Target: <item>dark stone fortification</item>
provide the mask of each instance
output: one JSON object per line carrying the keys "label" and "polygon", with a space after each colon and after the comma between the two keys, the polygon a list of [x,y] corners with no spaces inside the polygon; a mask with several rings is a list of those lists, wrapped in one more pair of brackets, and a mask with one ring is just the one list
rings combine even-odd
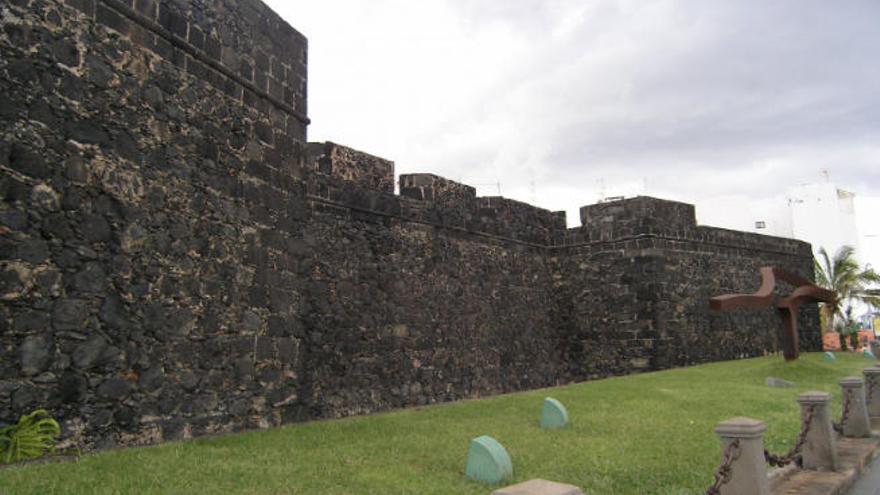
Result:
{"label": "dark stone fortification", "polygon": [[[813,278],[810,246],[800,242],[695,225],[693,206],[645,197],[584,207],[581,228],[565,229],[565,216],[501,197],[477,197],[474,188],[428,174],[403,175],[396,196],[392,162],[331,143],[306,143],[306,39],[256,0],[176,1],[130,0],[11,0],[0,6],[0,422],[9,422],[37,407],[46,407],[63,422],[66,436],[88,448],[136,444],[488,395],[598,377],[763,354],[777,349],[778,318],[773,311],[710,313],[707,301],[714,294],[752,291],[759,285],[758,267],[771,264]],[[819,349],[816,307],[808,307],[801,323],[803,349]]]}

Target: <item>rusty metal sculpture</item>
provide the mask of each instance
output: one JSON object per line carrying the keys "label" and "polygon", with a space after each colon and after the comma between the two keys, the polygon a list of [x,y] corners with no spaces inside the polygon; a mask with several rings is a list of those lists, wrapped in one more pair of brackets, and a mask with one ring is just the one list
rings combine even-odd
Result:
{"label": "rusty metal sculpture", "polygon": [[[769,308],[775,305],[783,321],[781,336],[784,357],[788,361],[797,359],[799,354],[798,329],[798,312],[801,305],[810,302],[833,302],[836,296],[835,292],[817,286],[812,282],[798,275],[773,267],[761,267],[760,271],[762,282],[760,287],[754,294],[731,294],[718,296],[710,298],[710,308],[714,310],[753,309]],[[789,296],[778,296],[774,295],[777,280],[785,281],[796,288]]]}

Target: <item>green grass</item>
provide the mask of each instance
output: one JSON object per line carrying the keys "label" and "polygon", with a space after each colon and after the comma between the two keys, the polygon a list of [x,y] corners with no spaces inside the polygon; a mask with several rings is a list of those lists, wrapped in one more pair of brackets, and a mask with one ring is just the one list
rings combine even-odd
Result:
{"label": "green grass", "polygon": [[[766,446],[775,453],[784,453],[793,445],[799,425],[796,394],[809,390],[825,390],[835,394],[834,417],[840,416],[838,379],[848,375],[861,375],[861,369],[873,363],[860,356],[839,354],[837,362],[823,362],[820,354],[805,354],[796,362],[786,364],[780,356],[726,362],[602,380],[555,388],[356,418],[300,424],[278,429],[88,455],[75,462],[30,465],[0,470],[0,493],[33,494],[65,493],[334,494],[488,494],[492,489],[466,480],[463,475],[469,439],[486,433],[504,444],[513,459],[515,482],[538,477],[578,485],[591,494],[699,494],[709,485],[720,457],[719,443],[712,429],[717,422],[735,416],[751,416],[767,422]],[[536,426],[544,396],[554,396],[567,406],[573,424],[564,430],[544,431]],[[796,382],[794,389],[769,388],[763,383],[768,375]]]}

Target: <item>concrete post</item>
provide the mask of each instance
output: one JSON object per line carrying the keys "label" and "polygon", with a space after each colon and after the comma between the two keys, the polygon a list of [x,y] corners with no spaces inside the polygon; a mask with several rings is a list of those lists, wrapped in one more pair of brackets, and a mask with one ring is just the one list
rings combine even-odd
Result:
{"label": "concrete post", "polygon": [[731,465],[731,480],[726,484],[721,486],[720,495],[769,495],[769,485],[765,465],[763,441],[763,433],[767,430],[764,422],[755,419],[744,417],[737,417],[719,423],[714,430],[721,440],[722,460],[726,447],[736,440],[740,441],[739,454],[733,461]]}
{"label": "concrete post", "polygon": [[880,367],[873,366],[864,369],[863,372],[865,383],[865,391],[868,413],[869,417],[874,418],[880,418]]}
{"label": "concrete post", "polygon": [[801,407],[801,417],[804,422],[809,410],[813,408],[813,413],[802,452],[803,469],[836,471],[839,467],[836,441],[836,437],[834,433],[829,405],[832,395],[826,392],[816,391],[801,393],[797,399]]}
{"label": "concrete post", "polygon": [[839,381],[842,388],[843,396],[843,407],[847,407],[845,402],[849,399],[848,413],[843,425],[843,436],[859,438],[871,436],[871,431],[867,408],[865,402],[865,397],[864,384],[862,378],[856,377],[847,377]]}

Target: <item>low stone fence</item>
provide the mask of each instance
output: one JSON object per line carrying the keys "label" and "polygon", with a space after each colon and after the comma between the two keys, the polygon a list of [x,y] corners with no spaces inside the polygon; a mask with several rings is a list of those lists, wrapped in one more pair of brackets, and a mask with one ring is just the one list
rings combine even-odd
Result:
{"label": "low stone fence", "polygon": [[841,469],[838,441],[842,439],[872,437],[871,418],[880,419],[880,367],[870,367],[863,370],[864,378],[848,377],[841,380],[843,411],[839,422],[832,422],[830,410],[831,394],[817,391],[801,393],[797,400],[801,407],[801,429],[794,447],[784,455],[773,455],[764,448],[763,437],[766,427],[764,422],[753,418],[741,417],[729,419],[718,424],[714,430],[721,442],[722,462],[715,474],[715,482],[705,491],[705,495],[769,495],[771,491],[771,481],[766,465],[785,467],[793,464],[802,470],[835,472]]}

